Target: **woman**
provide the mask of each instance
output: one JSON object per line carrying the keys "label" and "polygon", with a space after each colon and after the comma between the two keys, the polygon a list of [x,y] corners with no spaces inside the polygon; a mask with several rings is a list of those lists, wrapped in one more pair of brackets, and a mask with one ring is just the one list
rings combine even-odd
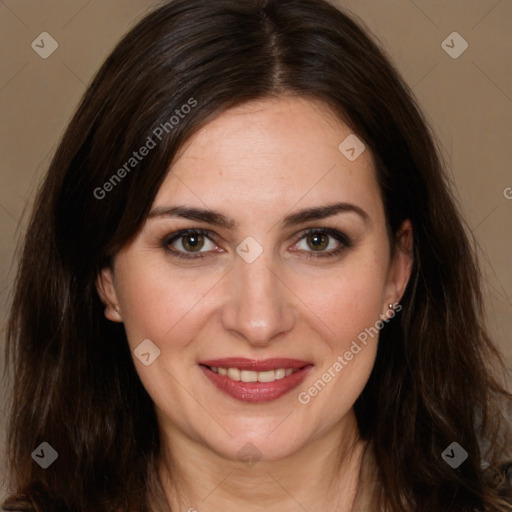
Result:
{"label": "woman", "polygon": [[9,325],[7,354],[14,368],[9,443],[13,493],[4,501],[3,509],[44,511],[241,510],[434,511],[506,511],[512,508],[510,411],[512,399],[499,375],[504,366],[485,329],[478,269],[473,250],[453,201],[432,137],[406,85],[370,38],[348,17],[321,0],[175,0],[144,18],[117,46],[95,78],[64,135],[41,188],[24,244]]}

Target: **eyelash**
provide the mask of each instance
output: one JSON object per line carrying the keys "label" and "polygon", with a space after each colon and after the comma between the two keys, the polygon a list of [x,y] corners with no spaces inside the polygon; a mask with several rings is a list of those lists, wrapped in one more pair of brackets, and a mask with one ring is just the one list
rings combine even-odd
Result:
{"label": "eyelash", "polygon": [[[339,247],[328,252],[323,252],[307,251],[308,256],[301,256],[308,259],[311,258],[326,258],[335,257],[345,250],[353,247],[353,243],[349,237],[342,232],[329,228],[311,228],[301,232],[294,245],[304,239],[309,235],[316,234],[325,234],[330,236],[341,243]],[[165,250],[174,257],[186,260],[203,259],[209,256],[208,252],[189,253],[168,248],[173,242],[188,235],[195,235],[199,234],[204,236],[214,243],[211,232],[201,229],[189,229],[176,232],[165,237],[162,241],[162,245]]]}

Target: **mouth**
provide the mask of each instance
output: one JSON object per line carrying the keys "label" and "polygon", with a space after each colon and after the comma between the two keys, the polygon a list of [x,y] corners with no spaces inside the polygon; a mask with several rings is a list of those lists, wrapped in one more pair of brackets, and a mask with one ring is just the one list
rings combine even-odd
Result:
{"label": "mouth", "polygon": [[259,361],[240,358],[229,358],[200,362],[199,366],[211,383],[219,390],[240,401],[247,402],[266,402],[275,400],[286,394],[299,385],[314,366],[310,362],[284,358],[276,359],[270,359]]}

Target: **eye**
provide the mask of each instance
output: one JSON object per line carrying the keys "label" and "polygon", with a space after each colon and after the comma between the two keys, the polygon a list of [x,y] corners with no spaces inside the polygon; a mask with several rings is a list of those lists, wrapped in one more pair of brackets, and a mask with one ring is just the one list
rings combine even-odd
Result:
{"label": "eye", "polygon": [[[210,238],[211,234],[207,231],[198,229],[191,229],[187,230],[183,230],[166,237],[163,241],[164,248],[176,256],[182,258],[194,259],[195,258],[202,258],[206,256],[204,253],[218,248],[212,241]],[[211,247],[208,247],[208,243],[210,243]],[[205,251],[201,251],[204,247]]]}
{"label": "eye", "polygon": [[[342,232],[329,228],[308,229],[301,233],[298,238],[298,242],[293,246],[292,252],[296,252],[305,253],[300,257],[312,258],[333,257],[339,254],[346,249],[353,247],[353,244],[350,238]],[[214,235],[207,230],[197,229],[186,229],[169,235],[162,240],[162,245],[165,250],[173,256],[183,259],[191,260],[210,256],[212,251],[219,252],[224,252],[213,242]],[[299,247],[300,243],[304,246]]]}
{"label": "eye", "polygon": [[299,250],[307,252],[307,258],[314,257],[330,257],[338,255],[344,250],[353,247],[353,244],[349,237],[343,233],[329,228],[321,229],[310,229],[300,234],[299,243],[303,243],[302,247],[296,244]]}

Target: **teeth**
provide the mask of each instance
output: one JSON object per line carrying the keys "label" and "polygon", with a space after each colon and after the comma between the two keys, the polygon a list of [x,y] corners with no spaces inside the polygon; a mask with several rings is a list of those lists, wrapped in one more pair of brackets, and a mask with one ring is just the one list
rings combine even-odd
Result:
{"label": "teeth", "polygon": [[284,378],[286,374],[286,370],[284,369],[279,369],[275,370],[275,378],[276,380]]}
{"label": "teeth", "polygon": [[294,373],[300,369],[286,369],[282,368],[266,371],[259,371],[241,370],[237,368],[210,367],[212,371],[236,381],[248,382],[272,382],[281,379]]}
{"label": "teeth", "polygon": [[241,373],[239,369],[235,368],[229,368],[227,372],[227,376],[233,380],[238,381],[242,380],[241,379]]}
{"label": "teeth", "polygon": [[258,380],[258,372],[252,371],[242,370],[240,373],[240,380],[244,382],[257,382]]}
{"label": "teeth", "polygon": [[257,378],[258,382],[271,382],[275,380],[275,373],[274,369],[269,371],[264,371],[260,372],[257,374]]}

